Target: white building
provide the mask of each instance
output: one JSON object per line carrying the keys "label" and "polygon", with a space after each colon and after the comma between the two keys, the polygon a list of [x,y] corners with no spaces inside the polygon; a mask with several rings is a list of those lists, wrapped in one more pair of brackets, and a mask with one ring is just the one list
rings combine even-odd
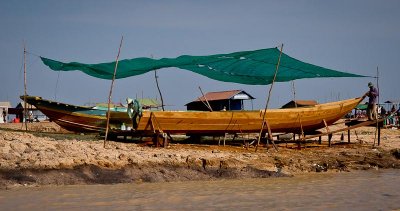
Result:
{"label": "white building", "polygon": [[11,108],[11,103],[9,102],[0,102],[0,123],[5,123],[9,122],[8,117],[8,109]]}

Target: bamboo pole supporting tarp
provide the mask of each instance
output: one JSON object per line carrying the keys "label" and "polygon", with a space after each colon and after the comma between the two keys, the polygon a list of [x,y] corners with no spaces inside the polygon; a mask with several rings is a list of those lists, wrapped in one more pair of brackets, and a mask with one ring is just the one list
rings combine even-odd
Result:
{"label": "bamboo pole supporting tarp", "polygon": [[211,112],[210,107],[205,103],[207,102],[205,102],[199,98],[201,102],[202,102],[205,107],[206,105],[206,109],[207,107]]}
{"label": "bamboo pole supporting tarp", "polygon": [[276,79],[277,73],[279,69],[280,62],[282,54],[283,46],[283,44],[282,44],[280,49],[280,53],[276,67],[275,74],[274,72],[274,77],[269,90],[266,105],[264,110],[263,117],[261,127],[261,129],[259,135],[257,144],[255,150],[256,152],[258,149],[258,147],[260,143],[261,137],[264,127],[265,122],[266,112],[268,108],[270,98],[272,89],[275,81]]}
{"label": "bamboo pole supporting tarp", "polygon": [[24,117],[20,120],[24,120],[25,124],[25,128],[26,132],[28,130],[27,123],[27,104],[26,100],[27,92],[27,87],[26,70],[26,46],[24,41]]}
{"label": "bamboo pole supporting tarp", "polygon": [[207,104],[207,106],[212,113],[213,111],[213,110],[210,104],[209,103],[209,102],[205,96],[200,86],[199,85],[199,89],[201,93]]}
{"label": "bamboo pole supporting tarp", "polygon": [[155,79],[157,88],[160,96],[161,102],[161,106],[163,111],[165,111],[164,107],[164,103],[163,98],[159,85],[158,81],[157,70],[153,71],[155,72]]}
{"label": "bamboo pole supporting tarp", "polygon": [[117,54],[115,66],[112,80],[109,94],[108,99],[108,109],[107,116],[106,129],[104,143],[103,147],[105,148],[106,146],[107,139],[109,128],[110,110],[111,99],[113,87],[114,85],[115,78],[118,65],[119,58],[123,40],[123,36],[122,36],[119,47],[118,54]]}

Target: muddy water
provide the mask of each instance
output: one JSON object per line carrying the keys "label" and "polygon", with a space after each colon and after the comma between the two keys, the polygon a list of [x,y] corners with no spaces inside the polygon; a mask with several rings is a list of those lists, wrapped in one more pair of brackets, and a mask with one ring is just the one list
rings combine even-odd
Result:
{"label": "muddy water", "polygon": [[400,208],[400,170],[388,170],[378,171],[363,171],[347,173],[326,173],[298,176],[290,178],[276,178],[237,180],[202,181],[190,182],[156,183],[70,186],[25,188],[0,191],[0,210],[131,210],[250,210],[310,210],[391,210]]}

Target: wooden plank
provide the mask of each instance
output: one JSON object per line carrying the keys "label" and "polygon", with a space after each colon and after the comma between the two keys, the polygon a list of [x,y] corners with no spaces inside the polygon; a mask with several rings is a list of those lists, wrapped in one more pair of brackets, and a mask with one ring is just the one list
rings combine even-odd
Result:
{"label": "wooden plank", "polygon": [[300,140],[304,140],[317,137],[319,136],[331,134],[348,130],[351,130],[359,127],[366,126],[376,123],[376,121],[381,122],[383,121],[383,119],[379,119],[379,120],[370,121],[366,121],[355,125],[350,126],[346,128],[343,128],[328,132],[314,135],[310,135],[303,138]]}

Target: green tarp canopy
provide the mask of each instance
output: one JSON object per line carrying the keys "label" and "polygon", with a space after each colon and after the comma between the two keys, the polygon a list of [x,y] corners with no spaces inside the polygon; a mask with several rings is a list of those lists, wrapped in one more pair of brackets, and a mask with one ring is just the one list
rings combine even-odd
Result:
{"label": "green tarp canopy", "polygon": [[[176,58],[170,58],[154,59],[143,57],[139,58],[127,59],[119,61],[116,76],[117,79],[143,74],[153,70],[172,67],[188,70],[216,80],[243,84],[258,85],[264,85],[272,83],[280,52],[277,48],[270,48],[251,51],[245,51],[226,54],[222,54],[203,56],[195,56],[183,55]],[[325,68],[300,61],[285,54],[282,54],[278,73],[275,81],[282,82],[305,78],[338,77],[365,77],[365,76],[343,72]],[[58,71],[68,71],[79,70],[91,76],[104,79],[112,79],[116,62],[93,64],[86,64],[75,62],[66,63],[41,57],[43,63],[53,70]]]}

